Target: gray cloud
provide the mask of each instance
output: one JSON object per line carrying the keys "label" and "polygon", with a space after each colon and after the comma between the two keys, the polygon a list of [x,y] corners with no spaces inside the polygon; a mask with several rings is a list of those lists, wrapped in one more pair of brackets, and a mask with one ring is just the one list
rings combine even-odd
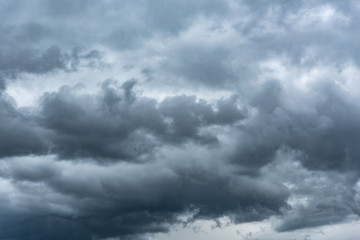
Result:
{"label": "gray cloud", "polygon": [[[197,1],[56,1],[35,0],[31,1],[5,1],[0,4],[1,23],[0,56],[0,193],[0,234],[0,239],[145,239],[155,233],[169,231],[174,224],[191,222],[201,219],[216,220],[227,216],[233,224],[269,219],[277,231],[294,231],[341,222],[352,216],[359,216],[360,203],[359,176],[359,92],[357,76],[360,72],[358,50],[358,18],[360,7],[356,1],[239,1],[235,0]],[[184,221],[185,214],[191,215]]]}
{"label": "gray cloud", "polygon": [[[233,217],[236,222],[260,220],[273,214],[279,213],[280,209],[288,195],[286,188],[280,185],[276,186],[276,182],[271,183],[267,180],[241,176],[234,174],[231,170],[220,167],[217,172],[206,168],[210,165],[215,166],[217,159],[202,159],[206,165],[199,165],[199,159],[190,157],[193,153],[188,152],[183,156],[191,159],[185,164],[173,165],[172,161],[179,161],[178,157],[166,156],[161,162],[136,165],[122,164],[110,167],[81,163],[70,163],[52,162],[57,159],[29,158],[21,158],[7,161],[6,169],[2,167],[0,171],[3,178],[14,179],[16,183],[14,193],[23,207],[19,209],[17,204],[8,208],[13,220],[2,224],[7,227],[0,231],[1,235],[16,238],[30,239],[38,237],[62,236],[72,239],[88,239],[95,236],[100,239],[108,237],[121,236],[162,231],[167,231],[169,224],[179,222],[178,216],[184,211],[194,211],[194,218],[217,218],[225,214]],[[34,195],[30,193],[24,193],[24,187],[36,192],[41,191],[43,196]],[[45,199],[49,204],[44,205],[38,202],[39,197]],[[47,228],[39,227],[46,223]],[[18,216],[14,215],[13,211],[18,212]],[[61,196],[54,197],[55,192]],[[212,192],[213,188],[220,189]],[[139,177],[133,179],[134,174]]]}
{"label": "gray cloud", "polygon": [[23,111],[18,111],[12,102],[10,97],[5,94],[4,92],[0,91],[0,108],[1,106],[0,114],[2,122],[1,121],[0,132],[3,140],[0,144],[0,157],[8,156],[25,155],[33,153],[46,153],[46,140],[42,138],[42,129],[38,127],[31,115]]}
{"label": "gray cloud", "polygon": [[179,144],[190,141],[206,144],[218,141],[210,131],[203,133],[199,130],[215,125],[230,125],[244,118],[244,112],[236,106],[236,96],[226,99],[220,99],[215,106],[216,110],[204,100],[197,100],[195,96],[180,96],[167,98],[159,103],[153,99],[141,97],[137,98],[132,90],[135,84],[135,80],[129,80],[120,85],[116,81],[108,80],[102,83],[102,89],[99,95],[77,95],[76,90],[69,87],[62,87],[59,92],[45,94],[42,99],[42,107],[38,117],[40,124],[53,132],[47,137],[52,145],[52,151],[66,157],[96,156],[105,158],[126,159],[135,159],[141,155],[152,151],[156,146],[165,144]]}
{"label": "gray cloud", "polygon": [[24,74],[29,74],[42,75],[51,73],[55,73],[58,71],[63,71],[67,72],[78,71],[80,67],[95,68],[99,68],[107,66],[107,64],[101,61],[101,55],[99,51],[93,50],[83,55],[78,47],[73,49],[70,54],[62,52],[60,48],[56,46],[52,46],[43,51],[36,50],[36,49],[27,47],[3,46],[0,53],[0,88],[6,88],[6,82],[10,80],[13,81],[19,78]]}

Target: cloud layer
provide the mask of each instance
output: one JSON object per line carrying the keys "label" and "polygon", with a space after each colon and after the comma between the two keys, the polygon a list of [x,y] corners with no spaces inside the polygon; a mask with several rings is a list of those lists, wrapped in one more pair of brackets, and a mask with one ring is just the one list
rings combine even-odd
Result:
{"label": "cloud layer", "polygon": [[60,1],[35,0],[31,1],[3,1],[0,5],[1,24],[0,55],[0,226],[0,239],[147,239],[157,233],[169,231],[176,224],[188,224],[200,219],[217,221],[226,216],[233,224],[270,220],[274,230],[281,232],[322,226],[341,222],[360,214],[360,146],[359,63],[358,49],[360,5],[355,1],[240,1],[236,0],[196,1]]}

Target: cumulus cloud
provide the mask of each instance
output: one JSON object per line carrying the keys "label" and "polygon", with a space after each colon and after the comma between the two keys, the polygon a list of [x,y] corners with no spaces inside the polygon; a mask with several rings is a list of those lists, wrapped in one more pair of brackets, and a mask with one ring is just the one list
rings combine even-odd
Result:
{"label": "cumulus cloud", "polygon": [[135,160],[141,155],[152,151],[155,147],[170,144],[179,144],[191,141],[205,144],[218,141],[216,137],[208,127],[220,125],[230,125],[244,118],[244,113],[238,108],[235,96],[225,99],[219,99],[214,107],[204,100],[199,100],[194,96],[183,96],[169,97],[160,102],[150,98],[136,97],[133,91],[135,80],[129,80],[121,84],[112,80],[108,80],[102,83],[100,93],[95,95],[81,94],[77,93],[77,88],[63,87],[56,93],[47,93],[42,97],[41,108],[37,116],[37,122],[47,130],[51,131],[45,138],[51,142],[51,151],[59,154],[64,157],[82,157],[96,156],[102,158],[113,158],[118,160],[131,158]]}

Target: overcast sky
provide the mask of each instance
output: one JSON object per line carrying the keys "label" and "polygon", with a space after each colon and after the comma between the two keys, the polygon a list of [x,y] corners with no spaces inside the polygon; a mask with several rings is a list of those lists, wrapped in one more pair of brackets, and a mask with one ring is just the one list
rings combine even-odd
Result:
{"label": "overcast sky", "polygon": [[360,2],[355,0],[72,0],[0,0],[0,240],[218,240],[355,240],[360,234]]}

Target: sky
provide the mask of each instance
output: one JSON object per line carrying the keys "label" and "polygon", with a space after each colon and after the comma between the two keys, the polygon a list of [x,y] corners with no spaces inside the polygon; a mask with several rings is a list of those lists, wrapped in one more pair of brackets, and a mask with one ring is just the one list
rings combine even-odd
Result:
{"label": "sky", "polygon": [[0,240],[203,240],[353,240],[360,236],[360,155],[360,2],[355,0],[143,0],[0,0]]}

